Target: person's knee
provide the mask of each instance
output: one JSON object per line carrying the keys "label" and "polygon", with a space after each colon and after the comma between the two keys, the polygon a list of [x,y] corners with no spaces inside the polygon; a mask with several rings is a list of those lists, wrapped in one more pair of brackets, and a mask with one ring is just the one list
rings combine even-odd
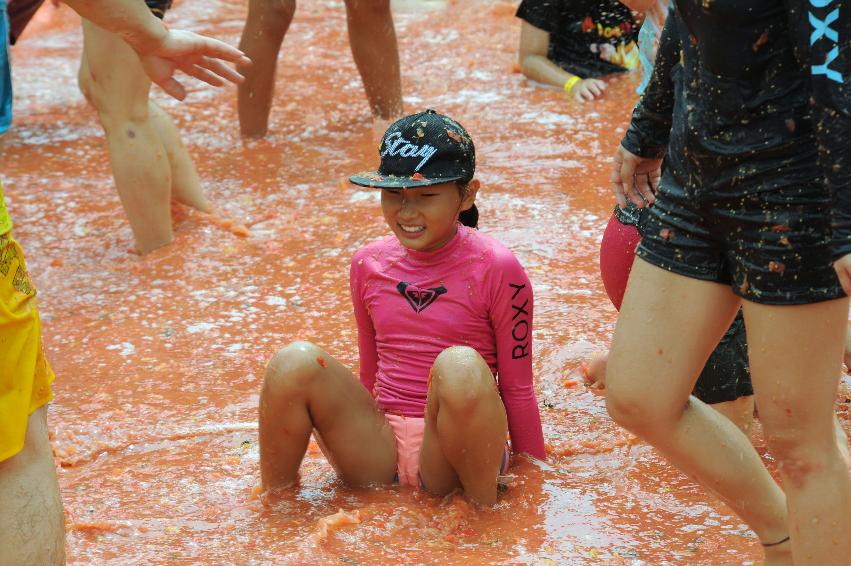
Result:
{"label": "person's knee", "polygon": [[265,28],[274,29],[288,26],[294,16],[296,8],[296,0],[256,0],[250,4],[252,8],[256,8],[256,12],[263,15],[254,21],[254,25],[258,25]]}
{"label": "person's knee", "polygon": [[640,392],[633,388],[625,389],[613,384],[607,384],[605,397],[607,410],[612,419],[625,428],[637,434],[647,434],[656,429],[668,427],[680,417],[688,401],[682,405],[671,405],[659,399],[652,399],[644,392]]}
{"label": "person's knee", "polygon": [[816,438],[813,433],[802,427],[771,427],[764,422],[766,430],[766,441],[771,452],[778,464],[779,470],[784,479],[785,485],[794,488],[802,488],[813,474],[822,473],[829,464],[828,456],[836,446],[826,434],[824,439]]}
{"label": "person's knee", "polygon": [[323,367],[318,360],[322,359],[322,350],[311,342],[303,341],[297,341],[289,344],[276,352],[268,364],[264,381],[264,393],[276,396],[284,396],[306,392],[316,381],[320,377]]}
{"label": "person's knee", "polygon": [[465,346],[454,346],[446,349],[436,358],[432,370],[432,386],[435,390],[441,408],[447,408],[454,412],[470,413],[489,395],[498,394],[495,381],[486,363],[476,350]]}

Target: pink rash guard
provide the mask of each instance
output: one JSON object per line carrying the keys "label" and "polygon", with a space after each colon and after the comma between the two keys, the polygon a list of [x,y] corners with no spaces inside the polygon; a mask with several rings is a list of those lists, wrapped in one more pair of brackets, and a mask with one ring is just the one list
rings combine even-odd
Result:
{"label": "pink rash guard", "polygon": [[530,281],[513,253],[493,239],[459,223],[458,232],[450,242],[436,252],[419,252],[405,248],[394,235],[363,247],[352,258],[350,283],[358,331],[361,381],[384,411],[412,417],[423,417],[426,401],[429,372],[438,354],[448,347],[462,345],[474,348],[484,359],[498,380],[498,388],[506,410],[513,451],[545,459],[544,442],[532,377],[532,330],[533,296]]}

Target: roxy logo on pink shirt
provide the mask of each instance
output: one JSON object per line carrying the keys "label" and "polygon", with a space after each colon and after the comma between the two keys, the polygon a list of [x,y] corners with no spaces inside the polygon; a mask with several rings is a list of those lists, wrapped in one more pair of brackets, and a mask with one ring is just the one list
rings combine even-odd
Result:
{"label": "roxy logo on pink shirt", "polygon": [[447,289],[442,286],[434,288],[423,289],[403,281],[397,285],[397,289],[416,313],[420,313],[437,300],[442,295],[447,293]]}

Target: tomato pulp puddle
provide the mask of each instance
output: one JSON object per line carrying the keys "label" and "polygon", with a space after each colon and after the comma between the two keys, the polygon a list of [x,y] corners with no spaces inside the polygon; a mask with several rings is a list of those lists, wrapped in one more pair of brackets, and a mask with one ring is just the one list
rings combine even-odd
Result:
{"label": "tomato pulp puddle", "polygon": [[[17,113],[2,156],[4,192],[39,291],[46,346],[57,375],[50,422],[68,520],[69,563],[446,563],[690,563],[738,564],[759,559],[758,543],[742,522],[643,444],[630,445],[630,437],[607,417],[602,397],[582,386],[565,387],[565,378],[595,351],[607,348],[616,316],[598,277],[597,248],[613,204],[608,187],[608,158],[621,136],[635,98],[635,77],[612,78],[603,100],[582,106],[569,104],[559,92],[534,88],[513,70],[519,30],[512,3],[475,0],[455,1],[448,10],[396,14],[407,111],[433,107],[460,120],[476,139],[479,161],[481,229],[509,245],[526,267],[536,290],[535,379],[551,458],[545,466],[522,461],[511,470],[517,476],[494,509],[475,510],[458,497],[443,500],[406,489],[352,490],[340,484],[313,444],[304,465],[301,486],[275,502],[258,499],[257,399],[265,362],[279,346],[295,339],[311,339],[351,366],[357,363],[355,332],[348,291],[348,261],[358,247],[387,233],[375,193],[345,184],[347,174],[375,166],[377,160],[368,108],[347,44],[342,1],[316,0],[301,4],[282,50],[269,138],[245,143],[238,136],[234,89],[213,90],[194,85],[187,102],[179,104],[154,94],[177,122],[219,213],[251,228],[243,238],[201,214],[177,208],[175,244],[142,258],[128,252],[133,240],[113,186],[105,142],[95,114],[75,88],[81,42],[78,20],[68,9],[45,6],[13,53]],[[245,2],[180,2],[166,19],[171,26],[207,33],[236,44],[244,22]],[[847,380],[836,406],[848,431]],[[323,519],[340,511],[358,516],[358,523]],[[766,454],[758,431],[755,443]]]}

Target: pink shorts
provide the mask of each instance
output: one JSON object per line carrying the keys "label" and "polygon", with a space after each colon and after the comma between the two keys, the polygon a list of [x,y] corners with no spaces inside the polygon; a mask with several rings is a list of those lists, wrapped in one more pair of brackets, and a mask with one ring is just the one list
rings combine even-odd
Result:
{"label": "pink shorts", "polygon": [[[407,485],[424,488],[419,473],[419,461],[420,451],[423,441],[425,423],[424,418],[410,417],[387,413],[385,416],[395,436],[397,453],[397,471],[396,478],[400,485]],[[500,475],[504,474],[508,468],[510,452],[510,445],[507,440],[503,452],[503,458],[500,470]]]}

